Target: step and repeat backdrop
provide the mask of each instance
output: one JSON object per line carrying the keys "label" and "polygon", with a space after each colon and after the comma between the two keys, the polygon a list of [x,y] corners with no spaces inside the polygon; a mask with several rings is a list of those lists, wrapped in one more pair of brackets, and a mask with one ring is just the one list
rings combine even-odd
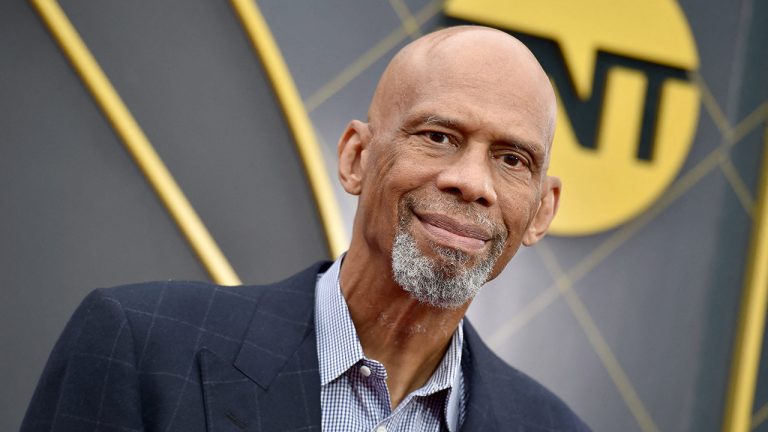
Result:
{"label": "step and repeat backdrop", "polygon": [[768,431],[768,354],[765,327],[768,287],[768,51],[768,2],[756,0],[613,1],[603,0],[182,0],[147,1],[17,0],[0,3],[0,380],[0,430],[17,430],[50,349],[78,303],[91,289],[145,280],[170,279],[209,280],[225,284],[272,282],[345,250],[357,201],[343,192],[336,179],[335,144],[349,119],[364,119],[378,77],[396,50],[429,31],[455,24],[484,24],[509,32],[527,44],[546,69],[558,94],[559,114],[551,172],[564,180],[562,204],[550,236],[537,246],[522,249],[503,275],[484,287],[468,314],[488,344],[506,361],[538,379],[563,398],[595,431]]}

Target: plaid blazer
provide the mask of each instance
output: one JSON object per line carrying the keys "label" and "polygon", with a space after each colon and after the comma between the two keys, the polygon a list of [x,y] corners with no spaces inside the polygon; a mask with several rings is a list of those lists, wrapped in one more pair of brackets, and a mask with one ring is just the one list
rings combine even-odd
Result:
{"label": "plaid blazer", "polygon": [[[223,287],[197,282],[158,282],[95,290],[87,296],[70,320],[52,352],[22,424],[21,431],[308,431],[321,429],[320,385],[314,321],[316,277],[331,263],[319,263],[284,281],[266,286]],[[463,431],[578,431],[589,430],[558,398],[530,378],[507,365],[490,351],[470,325],[466,323],[462,365],[468,397]]]}

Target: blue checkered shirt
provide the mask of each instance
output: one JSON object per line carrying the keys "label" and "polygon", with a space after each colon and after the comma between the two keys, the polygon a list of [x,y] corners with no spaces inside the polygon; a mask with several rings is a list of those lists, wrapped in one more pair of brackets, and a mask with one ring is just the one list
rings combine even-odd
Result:
{"label": "blue checkered shirt", "polygon": [[442,431],[457,432],[464,416],[465,398],[462,372],[460,367],[463,338],[462,325],[459,325],[439,366],[424,386],[407,395],[392,412],[389,393],[386,384],[387,372],[381,363],[365,356],[339,284],[339,272],[343,257],[337,260],[317,281],[316,319],[317,339],[321,386],[322,430],[327,431],[373,431],[377,432],[412,431]]}

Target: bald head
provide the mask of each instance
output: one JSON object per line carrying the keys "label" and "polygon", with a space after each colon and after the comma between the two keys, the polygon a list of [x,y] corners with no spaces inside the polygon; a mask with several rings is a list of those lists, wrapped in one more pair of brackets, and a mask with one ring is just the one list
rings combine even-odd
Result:
{"label": "bald head", "polygon": [[[397,114],[427,91],[442,91],[448,88],[486,91],[488,99],[505,99],[510,106],[521,107],[542,114],[546,120],[542,125],[542,131],[549,146],[553,137],[556,111],[555,97],[549,79],[532,53],[519,41],[506,33],[492,28],[476,26],[459,26],[448,28],[425,35],[405,47],[393,58],[380,79],[368,111],[369,121],[373,128],[390,123]],[[457,100],[451,103],[462,103]]]}
{"label": "bald head", "polygon": [[[339,178],[346,191],[359,197],[349,257],[359,257],[360,265],[367,268],[378,258],[382,263],[379,273],[393,274],[398,284],[420,301],[434,305],[466,305],[482,283],[498,275],[521,244],[532,245],[544,236],[556,211],[560,187],[559,180],[546,174],[556,111],[555,98],[550,82],[531,52],[515,38],[494,29],[465,26],[441,30],[418,39],[399,52],[384,71],[370,106],[368,123],[352,120],[339,141]],[[419,290],[430,287],[425,294]]]}

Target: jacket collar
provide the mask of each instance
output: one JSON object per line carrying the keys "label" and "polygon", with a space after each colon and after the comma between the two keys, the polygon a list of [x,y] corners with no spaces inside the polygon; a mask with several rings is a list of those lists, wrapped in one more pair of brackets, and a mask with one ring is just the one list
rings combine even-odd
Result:
{"label": "jacket collar", "polygon": [[314,326],[314,293],[317,274],[331,263],[319,263],[286,280],[266,287],[253,287],[261,294],[252,319],[244,334],[243,340],[234,360],[203,348],[198,354],[207,426],[207,430],[232,430],[234,425],[239,430],[265,431],[297,429],[319,431],[321,425],[320,384]]}
{"label": "jacket collar", "polygon": [[[310,335],[314,338],[315,287],[318,273],[324,271],[332,263],[326,262],[319,262],[288,279],[262,288],[264,291],[234,362],[236,368],[264,389],[268,389],[273,380],[300,346]],[[303,359],[306,366],[317,368],[317,355],[312,358]]]}
{"label": "jacket collar", "polygon": [[496,420],[496,415],[494,407],[496,401],[492,394],[492,383],[488,382],[488,375],[492,375],[493,371],[486,370],[493,366],[487,362],[488,357],[493,355],[469,322],[465,318],[464,323],[464,342],[462,356],[462,370],[464,375],[466,396],[465,417],[460,430],[465,431],[494,431],[499,430]]}
{"label": "jacket collar", "polygon": [[[206,394],[206,411],[209,428],[215,429],[234,424],[242,429],[270,430],[300,427],[320,430],[320,382],[314,321],[315,289],[318,273],[324,272],[332,263],[320,262],[284,281],[260,288],[263,293],[233,364],[204,349],[200,354],[201,372]],[[486,381],[494,372],[484,373],[482,369],[491,367],[487,360],[492,354],[469,323],[464,319],[464,343],[462,355],[462,366],[467,394],[465,418],[460,430],[465,431],[498,431],[491,383]],[[297,395],[303,395],[303,410],[285,409],[298,402]],[[261,389],[254,401],[253,382]]]}

